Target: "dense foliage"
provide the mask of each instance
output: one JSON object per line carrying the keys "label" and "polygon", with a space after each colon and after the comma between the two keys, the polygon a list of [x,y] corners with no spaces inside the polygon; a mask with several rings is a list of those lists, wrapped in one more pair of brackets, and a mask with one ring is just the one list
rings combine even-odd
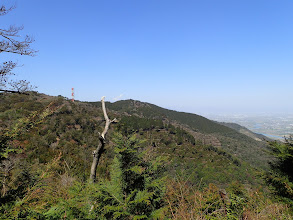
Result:
{"label": "dense foliage", "polygon": [[150,218],[155,219],[164,217],[165,210],[163,198],[165,190],[163,172],[164,167],[162,158],[158,157],[149,161],[150,157],[141,147],[141,144],[135,136],[127,137],[117,134],[114,140],[115,144],[115,156],[112,163],[110,173],[110,181],[100,182],[97,193],[96,204],[94,207],[95,212],[106,219],[143,219]]}
{"label": "dense foliage", "polygon": [[[179,112],[162,108],[152,104],[131,100],[124,100],[113,103],[107,103],[108,108],[117,112],[130,114],[149,119],[160,120],[166,121],[168,123],[172,123],[184,125],[187,128],[195,133],[199,136],[205,136],[200,139],[209,144],[217,141],[222,148],[226,151],[249,163],[250,164],[255,167],[260,167],[265,170],[269,168],[268,162],[273,158],[266,153],[267,145],[264,141],[258,141],[254,139],[236,131],[233,129],[198,115],[189,113]],[[100,106],[99,102],[91,104],[96,106]]]}
{"label": "dense foliage", "polygon": [[276,161],[271,162],[272,171],[267,175],[267,180],[273,188],[276,194],[280,196],[281,199],[291,204],[293,209],[293,140],[291,135],[289,138],[286,138],[284,143],[279,142],[275,141],[274,142],[270,142],[270,146],[272,154],[276,157]]}
{"label": "dense foliage", "polygon": [[[119,107],[119,103],[106,103],[106,107],[111,107],[108,113],[110,118],[118,118],[119,122],[111,127],[106,139],[106,147],[101,158],[97,173],[98,180],[96,184],[89,183],[90,166],[92,161],[92,151],[97,147],[99,134],[104,126],[103,114],[100,107],[88,103],[72,102],[62,97],[52,97],[32,92],[29,96],[14,94],[0,94],[0,135],[1,139],[0,184],[1,195],[0,219],[80,219],[162,219],[166,218],[181,219],[199,218],[197,219],[236,219],[248,216],[252,219],[290,218],[289,209],[282,203],[276,201],[261,177],[261,167],[257,170],[245,161],[221,147],[206,143],[186,125],[169,119],[164,115],[155,112],[152,108],[145,106],[148,117],[138,110],[143,104],[136,103],[132,111],[125,111],[120,109],[131,109],[126,105]],[[228,191],[224,196],[220,193]]]}

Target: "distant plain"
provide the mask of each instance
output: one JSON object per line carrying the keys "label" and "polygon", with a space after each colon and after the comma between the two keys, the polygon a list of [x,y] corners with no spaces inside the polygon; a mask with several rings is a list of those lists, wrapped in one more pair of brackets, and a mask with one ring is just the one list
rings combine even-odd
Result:
{"label": "distant plain", "polygon": [[289,135],[293,133],[293,114],[262,114],[254,115],[236,114],[232,115],[224,114],[218,115],[214,114],[204,115],[209,119],[221,122],[227,122],[236,123],[243,126],[256,133],[264,135],[272,139],[282,140]]}

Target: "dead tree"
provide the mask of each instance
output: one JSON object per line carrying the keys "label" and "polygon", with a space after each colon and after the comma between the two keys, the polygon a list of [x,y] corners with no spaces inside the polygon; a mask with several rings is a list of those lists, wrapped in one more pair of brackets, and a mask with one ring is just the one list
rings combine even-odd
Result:
{"label": "dead tree", "polygon": [[105,140],[106,135],[108,131],[109,127],[111,123],[116,122],[116,118],[112,120],[110,120],[107,114],[105,106],[105,100],[104,102],[105,97],[103,96],[101,99],[102,108],[105,120],[105,126],[103,131],[102,134],[99,134],[99,144],[97,148],[93,152],[93,160],[91,168],[90,180],[94,183],[96,180],[96,170],[99,163],[99,160],[104,149],[106,141]]}

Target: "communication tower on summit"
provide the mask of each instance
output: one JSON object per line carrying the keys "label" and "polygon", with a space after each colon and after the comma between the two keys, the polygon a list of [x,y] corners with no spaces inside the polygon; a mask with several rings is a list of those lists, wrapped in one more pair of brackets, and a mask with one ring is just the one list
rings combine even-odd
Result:
{"label": "communication tower on summit", "polygon": [[72,102],[74,102],[74,88],[72,88]]}

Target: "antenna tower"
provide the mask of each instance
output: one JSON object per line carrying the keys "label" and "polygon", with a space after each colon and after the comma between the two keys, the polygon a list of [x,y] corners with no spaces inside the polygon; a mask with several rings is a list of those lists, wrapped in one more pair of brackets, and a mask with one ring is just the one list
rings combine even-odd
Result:
{"label": "antenna tower", "polygon": [[74,88],[72,88],[72,102],[74,102]]}

